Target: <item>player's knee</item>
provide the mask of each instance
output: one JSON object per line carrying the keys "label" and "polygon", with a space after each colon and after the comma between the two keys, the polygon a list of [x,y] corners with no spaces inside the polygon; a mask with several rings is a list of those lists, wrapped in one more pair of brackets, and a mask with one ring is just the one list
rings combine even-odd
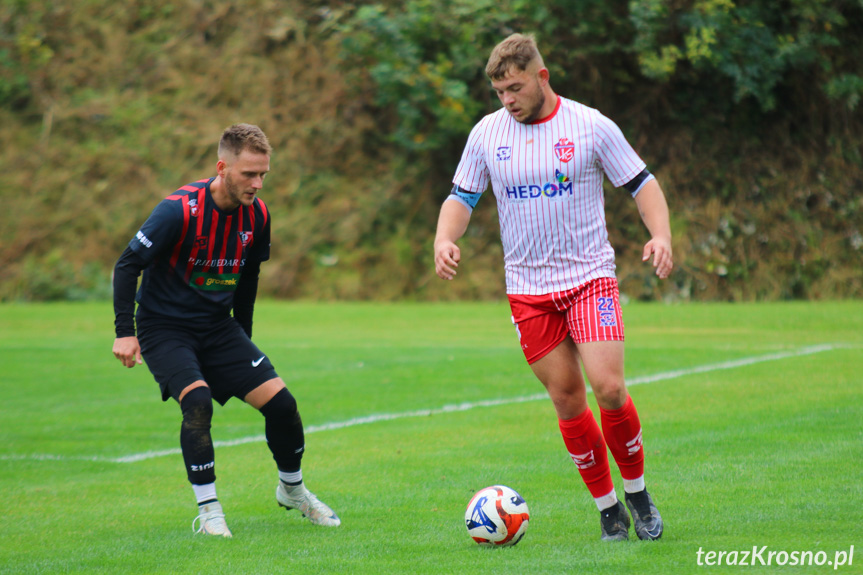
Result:
{"label": "player's knee", "polygon": [[617,409],[623,406],[628,396],[628,393],[624,382],[611,381],[605,382],[600,385],[591,385],[592,389],[599,405],[606,409]]}
{"label": "player's knee", "polygon": [[299,416],[298,412],[297,403],[294,397],[284,386],[280,391],[275,394],[269,401],[260,408],[260,411],[266,419],[278,419],[291,420],[295,419]]}
{"label": "player's knee", "polygon": [[302,421],[298,411],[296,401],[287,389],[283,388],[260,409],[265,419],[265,434],[268,446],[280,470],[290,471],[299,469],[304,450],[304,435]]}
{"label": "player's knee", "polygon": [[201,386],[192,390],[184,396],[180,404],[183,417],[183,425],[185,428],[198,429],[207,429],[210,427],[213,414],[212,396],[209,387]]}

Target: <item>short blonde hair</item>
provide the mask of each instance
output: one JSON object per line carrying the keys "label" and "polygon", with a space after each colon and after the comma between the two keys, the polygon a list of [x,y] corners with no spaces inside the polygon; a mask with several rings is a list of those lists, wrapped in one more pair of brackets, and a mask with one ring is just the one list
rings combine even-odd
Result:
{"label": "short blonde hair", "polygon": [[218,151],[219,158],[223,158],[226,154],[230,154],[235,157],[240,155],[242,151],[247,150],[256,153],[271,155],[272,149],[267,137],[258,126],[242,123],[240,124],[235,124],[225,129],[220,139]]}
{"label": "short blonde hair", "polygon": [[506,76],[510,69],[514,67],[520,71],[526,71],[532,64],[537,63],[540,68],[544,66],[542,57],[538,49],[533,35],[525,35],[516,33],[511,35],[497,45],[492,51],[486,67],[486,74],[492,81],[501,80]]}

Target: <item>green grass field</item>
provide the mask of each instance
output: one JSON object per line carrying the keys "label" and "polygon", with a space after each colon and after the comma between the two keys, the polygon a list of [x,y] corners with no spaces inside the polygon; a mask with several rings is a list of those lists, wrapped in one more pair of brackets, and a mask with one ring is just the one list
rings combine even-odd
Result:
{"label": "green grass field", "polygon": [[[214,416],[219,495],[235,538],[227,540],[195,536],[190,527],[197,510],[178,452],[180,409],[162,401],[145,365],[127,371],[111,355],[113,316],[110,304],[0,305],[0,573],[342,573],[361,574],[568,573],[579,574],[747,572],[746,566],[699,566],[710,552],[741,552],[766,546],[762,559],[777,551],[770,566],[757,566],[753,572],[827,573],[846,552],[838,573],[863,573],[863,392],[863,302],[756,304],[625,305],[627,375],[644,429],[648,485],[667,523],[662,541],[610,544],[600,542],[597,511],[560,439],[553,410],[520,354],[506,304],[306,304],[263,301],[256,308],[255,336],[298,400],[308,434],[304,470],[307,485],[338,512],[344,524],[336,529],[316,527],[275,505],[275,467],[263,439],[263,417],[235,399]],[[512,549],[485,549],[473,544],[463,525],[464,508],[473,491],[496,482],[516,488],[528,502],[532,518],[524,540]],[[808,552],[825,565],[791,565],[795,553]]]}

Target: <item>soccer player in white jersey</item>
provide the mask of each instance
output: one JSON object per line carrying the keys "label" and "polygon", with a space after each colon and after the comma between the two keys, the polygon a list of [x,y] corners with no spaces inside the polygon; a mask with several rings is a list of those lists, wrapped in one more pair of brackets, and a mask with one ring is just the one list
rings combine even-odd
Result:
{"label": "soccer player in white jersey", "polygon": [[[485,70],[504,108],[483,118],[472,130],[453,181],[454,189],[441,208],[434,245],[436,273],[444,280],[453,280],[462,259],[456,242],[464,235],[478,199],[490,182],[498,205],[508,297],[521,346],[529,365],[547,390],[555,408],[564,443],[600,511],[602,540],[628,540],[631,512],[637,537],[646,541],[661,538],[664,524],[645,486],[642,435],[639,417],[624,382],[624,329],[620,309],[613,250],[609,242],[604,211],[603,176],[632,195],[651,237],[643,248],[643,261],[652,261],[657,277],[667,278],[673,266],[668,206],[661,188],[615,123],[593,109],[555,94],[549,83],[549,75],[532,36],[513,34],[494,48]],[[607,449],[611,452],[623,478],[626,506],[618,499],[611,476]],[[600,409],[601,430],[587,402],[581,363]]]}

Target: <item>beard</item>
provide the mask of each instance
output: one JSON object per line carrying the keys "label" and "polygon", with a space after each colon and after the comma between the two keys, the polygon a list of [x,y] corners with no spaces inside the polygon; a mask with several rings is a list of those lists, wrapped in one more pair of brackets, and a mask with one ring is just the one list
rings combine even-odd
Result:
{"label": "beard", "polygon": [[539,89],[537,97],[531,104],[531,106],[526,110],[526,114],[523,120],[519,121],[526,124],[531,123],[539,119],[539,115],[545,103],[545,94]]}
{"label": "beard", "polygon": [[224,179],[224,185],[226,194],[232,202],[238,205],[244,205],[243,199],[244,197],[243,191],[234,181],[229,172]]}

